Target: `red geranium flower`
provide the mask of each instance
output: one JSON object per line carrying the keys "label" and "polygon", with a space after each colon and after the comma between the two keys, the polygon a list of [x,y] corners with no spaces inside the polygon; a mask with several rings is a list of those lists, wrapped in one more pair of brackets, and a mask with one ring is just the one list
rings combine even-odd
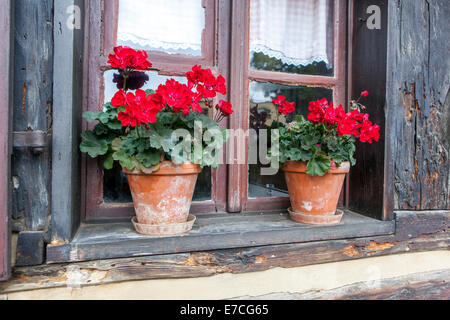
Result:
{"label": "red geranium flower", "polygon": [[124,91],[124,90],[121,89],[115,94],[111,101],[112,106],[115,107],[124,106],[126,103],[126,95]]}
{"label": "red geranium flower", "polygon": [[295,111],[295,103],[293,102],[283,101],[281,105],[278,109],[279,109],[279,112],[285,115],[286,115]]}
{"label": "red geranium flower", "polygon": [[120,69],[126,69],[128,68],[136,70],[149,70],[153,65],[148,61],[148,57],[147,53],[143,50],[142,51],[138,51],[126,46],[118,46],[114,48],[114,55],[110,53],[108,62],[113,68]]}
{"label": "red geranium flower", "polygon": [[272,100],[272,103],[279,106],[283,103],[283,100],[284,102],[286,98],[284,97],[286,96],[281,95],[280,94],[277,98]]}
{"label": "red geranium flower", "polygon": [[187,72],[186,76],[188,80],[188,88],[191,89],[195,87],[198,93],[204,98],[210,99],[216,97],[217,93],[225,95],[227,91],[226,86],[226,81],[224,77],[220,75],[216,78],[212,73],[211,69],[202,69],[202,66],[197,65],[192,68],[192,71]]}
{"label": "red geranium flower", "polygon": [[341,104],[336,108],[333,107],[333,103],[332,103],[324,110],[323,121],[323,122],[330,125],[334,125],[337,124],[342,121],[346,114]]}
{"label": "red geranium flower", "polygon": [[325,99],[310,102],[308,110],[311,112],[308,116],[308,120],[316,124],[322,122],[324,118],[325,114],[325,113],[324,109],[328,107],[328,101],[324,98]]}
{"label": "red geranium flower", "polygon": [[362,142],[366,142],[371,143],[374,141],[378,142],[380,137],[380,133],[379,132],[380,128],[377,124],[373,125],[372,124],[371,122],[367,120],[362,125],[360,135],[360,141]]}
{"label": "red geranium flower", "polygon": [[224,116],[228,116],[232,114],[233,114],[232,104],[223,100],[220,100],[218,105],[216,107],[217,109],[221,111],[221,112]]}

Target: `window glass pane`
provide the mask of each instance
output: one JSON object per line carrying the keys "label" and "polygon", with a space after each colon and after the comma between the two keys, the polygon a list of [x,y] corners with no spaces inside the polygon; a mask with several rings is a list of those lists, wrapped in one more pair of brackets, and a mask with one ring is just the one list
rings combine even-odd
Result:
{"label": "window glass pane", "polygon": [[[181,83],[187,84],[187,77],[168,76],[158,75],[158,73],[154,71],[147,71],[143,76],[141,71],[135,74],[140,78],[135,77],[134,80],[128,79],[128,85],[131,81],[136,82],[144,83],[140,89],[145,90],[151,89],[156,90],[160,84],[164,84],[168,79],[172,78]],[[122,84],[119,77],[119,73],[115,70],[109,70],[104,72],[105,98],[104,103],[110,102],[117,90],[122,88],[123,82]]]}
{"label": "window glass pane", "polygon": [[334,27],[333,0],[250,0],[250,65],[251,69],[292,73],[329,76],[333,76],[334,44],[333,39]]}
{"label": "window glass pane", "polygon": [[[310,101],[318,100],[324,98],[332,102],[333,90],[319,87],[292,86],[257,82],[250,82],[250,128],[255,130],[258,138],[257,143],[259,147],[259,129],[268,129],[268,147],[270,147],[270,130],[278,127],[279,123],[288,123],[295,120],[296,115],[304,115],[306,118],[308,114],[308,106]],[[280,169],[276,175],[261,175],[261,168],[266,166],[261,165],[258,158],[258,164],[249,164],[249,179],[248,190],[249,198],[264,197],[271,197],[288,196],[287,188],[283,172]],[[286,116],[278,112],[278,108],[271,101],[279,95],[284,95],[289,102],[295,102],[296,106],[296,111]]]}
{"label": "window glass pane", "polygon": [[201,56],[202,40],[202,32],[205,27],[205,11],[202,5],[202,0],[172,0],[168,1],[154,0],[119,0],[119,12],[117,38],[117,45],[126,45],[138,49],[166,52],[172,54],[185,54],[197,56]]}
{"label": "window glass pane", "polygon": [[[125,203],[132,202],[131,195],[126,177],[121,170],[120,165],[116,164],[113,170],[104,170],[103,181],[103,194],[105,202],[114,202]],[[211,189],[212,185],[211,172],[211,168],[205,167],[199,175],[193,199],[195,201],[203,201],[211,199]],[[157,72],[146,72],[148,79],[141,89],[145,90],[150,89],[156,90],[159,85],[165,83],[167,79],[172,78],[182,83],[188,84],[186,77],[164,76],[158,75]],[[115,70],[109,70],[104,73],[105,93],[105,103],[110,101],[118,89],[117,84],[113,82]],[[137,81],[143,81],[142,79]]]}

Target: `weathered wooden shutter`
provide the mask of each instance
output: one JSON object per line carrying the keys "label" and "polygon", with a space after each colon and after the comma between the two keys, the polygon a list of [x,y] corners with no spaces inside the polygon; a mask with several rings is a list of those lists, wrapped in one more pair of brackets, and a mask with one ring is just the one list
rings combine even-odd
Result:
{"label": "weathered wooden shutter", "polygon": [[11,145],[11,103],[11,68],[12,64],[11,45],[11,40],[12,36],[11,29],[11,0],[2,0],[1,4],[0,17],[0,79],[0,281],[8,279],[10,272],[10,179]]}

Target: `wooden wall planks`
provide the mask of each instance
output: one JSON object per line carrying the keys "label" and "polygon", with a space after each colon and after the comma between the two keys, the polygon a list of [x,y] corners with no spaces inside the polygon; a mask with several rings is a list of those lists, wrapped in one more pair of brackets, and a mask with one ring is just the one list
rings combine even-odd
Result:
{"label": "wooden wall planks", "polygon": [[12,4],[10,0],[6,0],[2,2],[2,10],[0,10],[0,46],[0,73],[2,76],[0,80],[0,123],[0,281],[7,280],[10,274],[10,213],[11,209],[10,196],[10,184],[11,140],[11,128],[12,124],[11,109],[11,102],[12,88],[11,84],[12,76],[11,68],[12,62],[12,50],[11,46],[12,32],[12,19],[11,15],[12,9]]}
{"label": "wooden wall planks", "polygon": [[450,100],[449,96],[450,76],[449,44],[450,8],[447,0],[400,0],[398,1],[389,1],[389,55],[387,97],[387,110],[392,132],[391,146],[392,150],[394,186],[393,191],[395,208],[409,210],[450,209],[450,163],[449,159],[450,145]]}
{"label": "wooden wall planks", "polygon": [[[14,4],[14,52],[14,100],[13,130],[19,132],[51,132],[52,121],[53,55],[53,0],[36,1],[16,0]],[[16,148],[13,155],[12,172],[14,178],[13,199],[13,211],[14,231],[28,230],[33,231],[41,231],[45,229],[50,211],[50,156],[48,152],[37,153],[28,148]]]}

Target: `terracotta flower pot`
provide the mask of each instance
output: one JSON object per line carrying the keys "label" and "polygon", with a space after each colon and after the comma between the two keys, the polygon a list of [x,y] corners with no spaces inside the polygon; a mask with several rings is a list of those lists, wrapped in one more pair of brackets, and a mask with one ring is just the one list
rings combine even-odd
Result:
{"label": "terracotta flower pot", "polygon": [[[181,230],[179,225],[188,223],[189,212],[198,175],[201,171],[200,166],[196,164],[189,163],[180,165],[176,165],[169,161],[165,161],[160,164],[160,168],[149,175],[140,171],[132,171],[122,168],[127,177],[130,187],[136,214],[137,221],[133,221],[135,225],[150,225],[154,228],[145,228],[149,230],[155,230],[155,234],[161,235],[161,230],[166,230],[167,234],[178,233],[174,230]],[[142,231],[142,228],[136,231]]]}
{"label": "terracotta flower pot", "polygon": [[313,177],[306,173],[307,163],[299,161],[289,161],[284,164],[282,168],[285,174],[287,184],[291,202],[290,216],[295,221],[307,224],[336,224],[340,222],[343,214],[342,211],[337,211],[337,206],[339,198],[346,175],[350,169],[350,162],[345,162],[339,167],[334,169],[330,169],[328,173],[322,177],[318,176]]}

